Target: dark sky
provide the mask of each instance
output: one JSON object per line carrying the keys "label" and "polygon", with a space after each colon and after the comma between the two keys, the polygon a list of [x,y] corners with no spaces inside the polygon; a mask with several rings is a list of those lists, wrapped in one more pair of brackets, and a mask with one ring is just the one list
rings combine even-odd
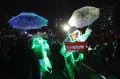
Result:
{"label": "dark sky", "polygon": [[84,6],[90,5],[91,6],[100,7],[98,8],[108,5],[114,5],[115,1],[116,0],[1,0],[0,3],[1,17],[4,18],[8,19],[9,18],[13,16],[15,16],[22,12],[34,12],[48,19],[49,20],[54,20],[56,18],[60,17],[64,17],[68,19],[71,15],[73,11]]}

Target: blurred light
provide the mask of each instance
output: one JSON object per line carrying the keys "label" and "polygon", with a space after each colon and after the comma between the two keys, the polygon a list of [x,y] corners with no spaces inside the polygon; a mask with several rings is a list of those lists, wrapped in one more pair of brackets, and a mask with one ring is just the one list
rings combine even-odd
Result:
{"label": "blurred light", "polygon": [[29,37],[33,36],[31,35],[33,34],[28,34]]}
{"label": "blurred light", "polygon": [[106,77],[102,75],[99,75],[104,79],[106,79]]}
{"label": "blurred light", "polygon": [[26,34],[27,34],[26,30],[25,33]]}
{"label": "blurred light", "polygon": [[64,30],[67,31],[71,28],[70,27],[68,24],[64,24],[63,27]]}
{"label": "blurred light", "polygon": [[108,61],[110,60],[106,57],[105,60]]}

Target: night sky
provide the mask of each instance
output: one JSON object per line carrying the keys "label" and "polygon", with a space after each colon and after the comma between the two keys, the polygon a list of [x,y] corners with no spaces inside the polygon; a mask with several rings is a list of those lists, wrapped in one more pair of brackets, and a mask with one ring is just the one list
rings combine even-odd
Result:
{"label": "night sky", "polygon": [[114,5],[115,1],[116,0],[2,0],[0,3],[1,17],[5,17],[9,18],[7,17],[11,18],[10,17],[18,15],[19,13],[27,11],[28,12],[34,12],[48,19],[49,20],[54,20],[56,18],[62,17],[66,17],[66,19],[68,19],[74,10],[75,10],[84,6],[90,5],[91,6],[100,7],[98,8],[108,5]]}

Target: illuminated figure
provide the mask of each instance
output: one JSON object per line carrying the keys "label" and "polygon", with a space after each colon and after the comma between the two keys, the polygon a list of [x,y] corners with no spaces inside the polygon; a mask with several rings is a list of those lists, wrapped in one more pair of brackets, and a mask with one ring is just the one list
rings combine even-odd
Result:
{"label": "illuminated figure", "polygon": [[68,37],[66,38],[62,44],[62,47],[60,53],[61,51],[61,53],[64,57],[66,65],[67,70],[69,75],[71,79],[75,79],[75,75],[74,74],[76,68],[78,71],[76,63],[80,60],[82,60],[84,58],[84,54],[81,52],[77,53],[79,52],[71,52],[73,51],[69,52],[66,52],[65,42],[85,42],[91,33],[93,31],[90,29],[88,27],[83,35],[76,27],[71,27],[71,28],[68,33]]}
{"label": "illuminated figure", "polygon": [[32,49],[33,49],[36,56],[39,61],[40,65],[40,71],[43,77],[45,73],[46,72],[50,72],[51,74],[52,70],[52,66],[50,61],[48,57],[49,54],[50,56],[50,50],[49,46],[47,42],[47,40],[43,39],[41,35],[39,34],[38,34],[34,36],[32,44]]}

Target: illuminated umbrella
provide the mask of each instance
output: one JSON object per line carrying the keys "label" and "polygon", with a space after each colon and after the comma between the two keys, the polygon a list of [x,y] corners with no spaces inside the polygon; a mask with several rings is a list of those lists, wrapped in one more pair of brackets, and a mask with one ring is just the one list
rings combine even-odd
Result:
{"label": "illuminated umbrella", "polygon": [[22,12],[24,13],[21,13],[18,15],[12,18],[8,21],[10,25],[14,28],[25,30],[36,29],[38,29],[44,26],[47,26],[48,20],[34,13],[26,12]]}
{"label": "illuminated umbrella", "polygon": [[99,10],[101,9],[89,6],[84,6],[86,7],[83,7],[79,9],[74,11],[68,22],[70,25],[70,26],[74,26],[78,28],[82,28],[82,27],[92,24],[98,17],[99,19],[99,13],[100,15]]}

